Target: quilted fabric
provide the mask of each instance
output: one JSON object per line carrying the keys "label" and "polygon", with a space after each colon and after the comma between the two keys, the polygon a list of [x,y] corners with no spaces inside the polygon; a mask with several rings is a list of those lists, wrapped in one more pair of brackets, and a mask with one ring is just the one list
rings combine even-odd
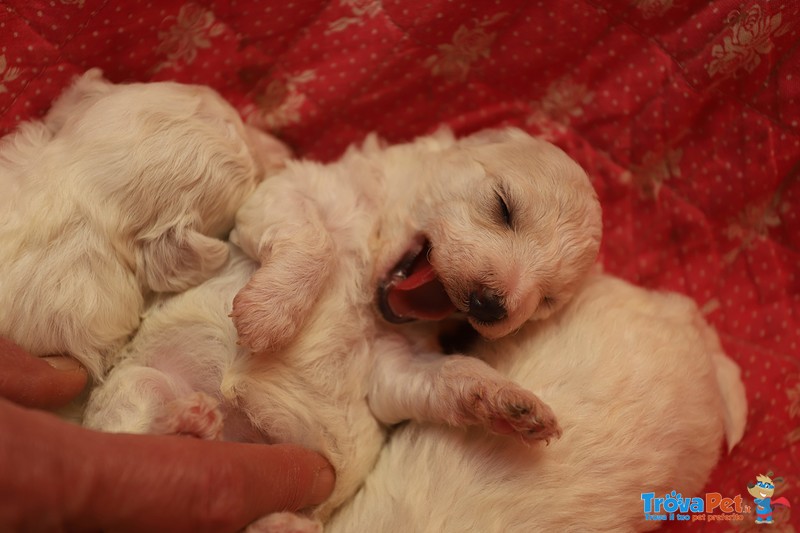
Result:
{"label": "quilted fabric", "polygon": [[[406,140],[446,122],[461,134],[489,126],[516,125],[556,142],[587,169],[603,203],[605,230],[601,259],[607,270],[646,287],[679,291],[694,298],[720,333],[727,352],[743,367],[750,405],[746,438],[715,472],[706,490],[727,495],[741,494],[751,504],[745,485],[770,469],[786,479],[775,492],[800,507],[800,253],[800,2],[793,0],[380,0],[195,1],[177,0],[4,0],[0,5],[0,133],[5,134],[23,120],[39,117],[73,76],[98,65],[112,81],[176,80],[211,85],[229,99],[250,122],[277,133],[302,156],[328,161],[373,129],[392,141]],[[774,531],[792,531],[800,516],[778,508]],[[736,531],[756,527],[750,518],[707,528]]]}

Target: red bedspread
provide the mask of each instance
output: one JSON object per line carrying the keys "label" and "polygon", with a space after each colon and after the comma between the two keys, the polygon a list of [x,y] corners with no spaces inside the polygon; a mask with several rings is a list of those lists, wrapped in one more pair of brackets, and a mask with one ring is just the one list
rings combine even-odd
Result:
{"label": "red bedspread", "polygon": [[[0,135],[8,132],[20,121],[40,116],[74,75],[99,65],[112,81],[174,80],[212,85],[239,108],[248,120],[278,133],[303,156],[327,161],[374,129],[393,141],[408,139],[447,122],[459,133],[508,123],[542,135],[564,148],[589,171],[606,210],[602,260],[607,270],[644,286],[680,291],[694,298],[720,333],[728,353],[743,367],[750,405],[747,434],[739,447],[720,464],[706,489],[729,496],[740,494],[751,504],[745,485],[769,470],[786,479],[775,491],[800,507],[800,209],[800,2],[793,0],[333,0],[231,1],[5,0],[0,4]],[[778,510],[776,531],[793,531],[788,511]],[[756,527],[750,519],[715,526],[722,531]]]}

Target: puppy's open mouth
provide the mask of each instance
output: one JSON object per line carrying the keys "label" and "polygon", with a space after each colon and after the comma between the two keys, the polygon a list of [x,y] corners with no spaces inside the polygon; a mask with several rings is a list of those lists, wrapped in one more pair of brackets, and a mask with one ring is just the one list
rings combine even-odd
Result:
{"label": "puppy's open mouth", "polygon": [[379,309],[386,320],[393,323],[401,323],[417,320],[442,320],[457,310],[447,293],[435,269],[429,259],[431,249],[429,240],[421,238],[416,240],[412,246],[379,284],[377,297]]}

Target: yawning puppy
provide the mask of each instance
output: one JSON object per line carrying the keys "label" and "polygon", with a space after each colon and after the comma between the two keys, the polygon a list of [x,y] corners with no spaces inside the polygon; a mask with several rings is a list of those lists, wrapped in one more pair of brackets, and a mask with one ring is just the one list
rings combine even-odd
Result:
{"label": "yawning puppy", "polygon": [[645,520],[642,494],[651,493],[659,499],[675,490],[686,498],[698,496],[718,458],[724,436],[730,449],[742,438],[746,416],[746,398],[738,367],[723,353],[716,335],[689,299],[678,295],[649,292],[599,273],[591,278],[568,305],[549,320],[525,325],[518,333],[491,343],[479,341],[471,352],[499,370],[502,374],[539,393],[558,414],[563,436],[546,448],[530,448],[482,432],[411,423],[393,433],[359,493],[338,511],[326,528],[327,533],[371,531],[387,533],[461,533],[467,531],[493,533],[547,531],[638,531],[656,528],[661,522]]}
{"label": "yawning puppy", "polygon": [[[400,321],[441,318],[460,310],[486,337],[495,338],[520,328],[528,319],[546,317],[568,300],[596,257],[600,236],[600,207],[585,173],[561,151],[516,129],[483,133],[457,141],[447,131],[406,144],[385,148],[373,137],[332,165],[290,161],[285,171],[262,183],[238,214],[233,240],[261,264],[235,255],[221,275],[153,309],[105,384],[92,397],[85,422],[92,427],[116,431],[180,433],[203,437],[297,443],[324,453],[337,471],[334,495],[313,513],[321,521],[356,490],[370,469],[385,437],[384,426],[411,419],[462,427],[474,425],[527,442],[553,439],[560,431],[550,407],[478,359],[456,355],[444,358],[435,348],[406,337]],[[268,529],[281,517],[272,517],[258,525]]]}
{"label": "yawning puppy", "polygon": [[282,345],[300,325],[331,272],[338,240],[354,239],[368,247],[360,252],[371,273],[379,311],[388,322],[401,323],[417,319],[438,320],[458,311],[465,313],[474,327],[486,338],[497,338],[512,332],[528,320],[545,318],[566,302],[596,256],[601,233],[600,206],[584,171],[561,150],[511,127],[504,130],[486,130],[456,142],[447,130],[411,143],[384,148],[376,137],[369,137],[361,150],[352,149],[337,166],[323,167],[307,162],[293,162],[281,180],[262,185],[237,215],[237,227],[233,235],[248,254],[265,265],[239,297],[233,313],[242,342],[258,351]]}
{"label": "yawning puppy", "polygon": [[281,143],[244,125],[234,109],[208,88],[167,83],[114,85],[104,80],[99,70],[90,70],[62,95],[42,121],[24,124],[0,143],[0,187],[3,191],[0,222],[0,333],[37,355],[68,353],[82,362],[96,379],[103,377],[106,353],[119,350],[137,326],[146,297],[153,291],[180,291],[206,280],[227,261],[228,249],[220,239],[231,229],[236,210],[268,170],[275,170],[289,154]]}
{"label": "yawning puppy", "polygon": [[[472,325],[487,339],[499,338],[519,328],[526,320],[545,318],[566,302],[596,256],[600,235],[600,212],[594,193],[582,170],[564,154],[547,143],[535,141],[517,130],[483,132],[461,141],[452,149],[442,150],[440,165],[425,165],[424,157],[413,178],[402,173],[403,159],[414,156],[397,151],[397,169],[394,160],[387,165],[387,198],[394,198],[380,226],[376,253],[380,272],[389,264],[395,264],[380,280],[379,301],[382,314],[388,321],[398,323],[417,318],[438,320],[457,310],[466,313]],[[405,244],[399,263],[397,244]]]}

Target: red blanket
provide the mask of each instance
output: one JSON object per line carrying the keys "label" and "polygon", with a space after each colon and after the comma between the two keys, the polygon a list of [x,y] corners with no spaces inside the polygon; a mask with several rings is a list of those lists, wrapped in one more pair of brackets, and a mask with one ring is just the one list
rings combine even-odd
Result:
{"label": "red blanket", "polygon": [[[212,85],[235,105],[249,121],[277,133],[305,157],[329,160],[373,129],[395,142],[424,133],[445,122],[461,134],[489,126],[516,125],[554,141],[580,162],[590,174],[606,209],[602,260],[607,270],[647,287],[675,290],[694,297],[721,335],[726,350],[743,368],[750,406],[746,439],[719,466],[706,489],[728,495],[742,494],[750,505],[745,485],[770,470],[785,479],[775,494],[800,502],[800,209],[800,2],[788,0],[287,0],[281,2],[154,0],[6,0],[0,8],[0,133],[7,133],[20,121],[40,116],[74,75],[99,65],[112,81],[174,80]],[[774,531],[787,530],[792,519],[787,509],[776,507]],[[735,530],[735,522],[715,527]],[[754,527],[750,518],[739,526]]]}

